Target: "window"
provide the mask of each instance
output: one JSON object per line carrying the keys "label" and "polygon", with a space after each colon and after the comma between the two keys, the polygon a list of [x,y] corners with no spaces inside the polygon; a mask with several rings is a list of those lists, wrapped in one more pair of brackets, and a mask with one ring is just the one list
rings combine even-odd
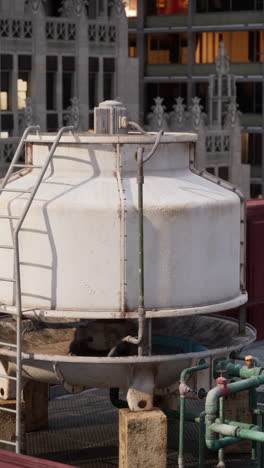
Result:
{"label": "window", "polygon": [[133,17],[137,16],[137,0],[127,0],[125,8],[126,12],[126,16],[129,17]]}
{"label": "window", "polygon": [[45,10],[45,12],[47,16],[56,17],[60,16],[61,0],[45,0],[45,2],[43,2],[43,6]]}
{"label": "window", "polygon": [[98,84],[99,62],[99,58],[97,57],[89,57],[89,70],[88,68],[89,74],[89,128],[90,130],[94,128],[94,109],[98,104]]}
{"label": "window", "polygon": [[208,112],[207,106],[208,92],[208,86],[209,88],[208,82],[203,82],[199,83],[196,83],[195,86],[195,96],[199,97],[201,99],[200,103],[203,107],[203,111],[205,112]]}
{"label": "window", "polygon": [[17,106],[19,110],[26,107],[26,99],[30,94],[30,85],[31,71],[32,65],[31,56],[27,55],[20,55],[18,58],[18,69],[17,92]]}
{"label": "window", "polygon": [[17,81],[17,106],[19,110],[20,110],[26,107],[26,100],[28,88],[28,83],[26,79],[19,78]]}
{"label": "window", "polygon": [[251,10],[255,11],[259,10],[263,10],[264,6],[264,0],[197,0],[196,5],[197,3],[197,12],[200,13],[212,12],[233,11],[242,11]]}
{"label": "window", "polygon": [[0,76],[0,111],[6,111],[11,109],[11,80],[13,64],[13,59],[11,55],[6,55],[2,54],[4,55],[0,55],[0,71],[1,69]]}
{"label": "window", "polygon": [[257,176],[261,177],[262,152],[262,133],[242,133],[242,162],[246,164],[250,164],[252,169],[254,167],[260,170],[253,170],[254,173],[250,174],[254,177],[258,177]]}
{"label": "window", "polygon": [[97,15],[97,0],[90,0],[87,7],[87,14],[90,20],[91,19],[96,19]]}
{"label": "window", "polygon": [[134,35],[129,35],[128,38],[128,56],[131,57],[136,57],[137,55],[137,51],[136,36]]}
{"label": "window", "polygon": [[56,110],[57,108],[56,90],[57,84],[57,78],[58,58],[55,56],[47,56],[46,59],[46,106],[47,110]]}
{"label": "window", "polygon": [[222,179],[228,181],[229,177],[229,167],[227,166],[219,166],[217,167],[207,167],[205,170],[209,173]]}
{"label": "window", "polygon": [[8,72],[1,72],[0,80],[1,82],[0,101],[0,110],[4,111],[9,109],[9,100],[8,77],[9,76]]}
{"label": "window", "polygon": [[1,123],[1,131],[8,134],[10,136],[12,136],[13,129],[14,125],[13,118],[13,114],[2,114],[1,117],[0,121]]}
{"label": "window", "polygon": [[250,197],[253,199],[261,199],[263,198],[262,191],[262,186],[263,185],[259,184],[252,183],[250,186]]}
{"label": "window", "polygon": [[242,162],[245,163],[250,164],[251,180],[251,184],[250,188],[251,198],[259,198],[262,194],[262,188],[261,184],[262,174],[262,133],[242,133]]}
{"label": "window", "polygon": [[47,114],[47,131],[50,132],[56,132],[58,129],[58,116],[59,115],[55,114],[50,113],[52,114]]}
{"label": "window", "polygon": [[104,100],[113,99],[114,95],[114,81],[115,63],[115,59],[113,58],[104,58],[103,63],[103,96]]}
{"label": "window", "polygon": [[236,63],[243,63],[264,61],[264,31],[224,31],[222,32],[204,32],[196,34],[196,63],[214,63],[219,51],[219,45],[220,41],[224,41],[226,50],[231,62]]}
{"label": "window", "polygon": [[148,59],[148,64],[163,64],[180,63],[187,64],[187,34],[161,34],[159,35],[148,35],[147,41]]}
{"label": "window", "polygon": [[89,107],[93,112],[94,107],[98,106],[98,79],[99,65],[99,61],[98,57],[89,57]]}
{"label": "window", "polygon": [[62,59],[63,76],[62,81],[63,79],[62,85],[63,83],[63,109],[66,110],[71,104],[71,100],[74,96],[74,81],[75,61],[75,57],[65,56]]}
{"label": "window", "polygon": [[241,111],[245,113],[262,113],[262,82],[238,82],[236,86],[237,86],[237,100]]}
{"label": "window", "polygon": [[213,167],[209,167],[205,169],[207,172],[213,175],[215,175],[215,168]]}
{"label": "window", "polygon": [[188,0],[149,0],[147,3],[147,15],[165,15],[186,14],[188,11]]}
{"label": "window", "polygon": [[229,168],[226,166],[222,166],[218,167],[218,174],[219,178],[224,179],[222,180],[228,181],[229,177]]}

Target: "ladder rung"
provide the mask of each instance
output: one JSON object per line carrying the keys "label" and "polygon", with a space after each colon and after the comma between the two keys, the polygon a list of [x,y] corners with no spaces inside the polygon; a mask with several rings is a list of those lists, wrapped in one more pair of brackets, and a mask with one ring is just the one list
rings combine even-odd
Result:
{"label": "ladder rung", "polygon": [[8,192],[23,193],[32,193],[31,190],[17,189],[12,189],[0,188],[0,192]]}
{"label": "ladder rung", "polygon": [[14,247],[9,245],[0,245],[0,249],[9,249],[14,250]]}
{"label": "ladder rung", "polygon": [[0,346],[5,346],[10,347],[17,348],[17,345],[15,344],[13,344],[5,342],[0,341]]}
{"label": "ladder rung", "polygon": [[9,441],[0,439],[0,443],[7,444],[7,445],[16,446],[16,443],[14,442]]}
{"label": "ladder rung", "polygon": [[14,279],[8,278],[0,277],[0,281],[12,282],[16,282],[16,280]]}
{"label": "ladder rung", "polygon": [[16,413],[16,410],[10,408],[6,408],[0,405],[0,411],[3,411],[11,413]]}
{"label": "ladder rung", "polygon": [[9,375],[0,374],[0,378],[4,378],[8,380],[12,380],[15,381],[18,379],[16,377],[8,376]]}
{"label": "ladder rung", "polygon": [[25,164],[14,164],[13,167],[26,168],[41,168],[44,166],[39,165]]}
{"label": "ladder rung", "polygon": [[14,216],[4,215],[0,215],[0,219],[19,219],[19,216]]}

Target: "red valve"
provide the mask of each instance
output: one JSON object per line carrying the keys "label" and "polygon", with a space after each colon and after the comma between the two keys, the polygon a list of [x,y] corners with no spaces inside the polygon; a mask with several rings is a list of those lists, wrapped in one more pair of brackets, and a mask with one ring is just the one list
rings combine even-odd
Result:
{"label": "red valve", "polygon": [[228,379],[222,376],[220,376],[220,377],[216,379],[216,383],[218,388],[221,389],[221,392],[224,397],[230,393],[230,390],[228,386]]}

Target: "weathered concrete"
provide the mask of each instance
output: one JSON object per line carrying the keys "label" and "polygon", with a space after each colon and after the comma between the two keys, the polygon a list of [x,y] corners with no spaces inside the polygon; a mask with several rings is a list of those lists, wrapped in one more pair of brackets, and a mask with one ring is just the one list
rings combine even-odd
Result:
{"label": "weathered concrete", "polygon": [[[26,453],[25,433],[48,428],[48,384],[31,381],[26,384],[26,385],[23,391],[23,396],[21,418],[21,422],[22,452]],[[16,424],[16,418],[15,413],[11,413],[0,409],[0,439],[12,442],[15,442]],[[16,399],[8,400],[0,399],[0,407],[15,410],[16,408]],[[6,449],[10,449],[10,445],[6,445]]]}
{"label": "weathered concrete", "polygon": [[119,468],[165,468],[167,456],[167,418],[161,410],[157,409],[151,411],[141,412],[132,412],[128,409],[121,409],[119,412]]}
{"label": "weathered concrete", "polygon": [[33,381],[29,381],[26,385],[23,392],[24,400],[25,422],[25,431],[30,432],[48,428],[48,411],[49,389],[49,385],[45,383],[37,382]]}
{"label": "weathered concrete", "polygon": [[[0,422],[1,420],[0,429],[0,439],[5,440],[11,442],[15,442],[16,422],[16,417],[15,413],[11,413],[0,409]],[[22,404],[21,421],[21,449],[23,453],[25,450],[25,419],[24,404]],[[6,400],[0,399],[0,406],[6,409],[10,409],[15,410],[16,408],[16,400]],[[0,448],[10,449],[10,445],[6,444],[2,444],[4,445]]]}

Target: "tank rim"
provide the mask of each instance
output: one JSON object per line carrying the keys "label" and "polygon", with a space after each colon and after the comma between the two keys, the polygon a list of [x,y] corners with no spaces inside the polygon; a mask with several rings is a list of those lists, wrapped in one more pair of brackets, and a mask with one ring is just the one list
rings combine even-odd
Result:
{"label": "tank rim", "polygon": [[[153,364],[174,361],[178,361],[186,359],[197,359],[213,357],[213,356],[221,354],[227,354],[240,349],[252,343],[256,340],[256,329],[248,323],[246,323],[246,336],[244,335],[243,343],[239,344],[239,343],[229,346],[224,346],[219,348],[215,348],[203,351],[187,353],[163,355],[143,356],[110,357],[79,356],[52,355],[33,353],[26,353],[22,352],[22,357],[23,363],[42,361],[48,362],[86,364],[131,364],[135,365],[140,364]],[[215,315],[217,316],[205,315],[211,319],[221,320],[225,321],[232,322],[238,326],[238,320],[233,318]],[[2,349],[1,352],[3,356],[14,358],[16,357],[16,352],[6,349]]]}
{"label": "tank rim", "polygon": [[[146,318],[163,318],[198,315],[203,315],[215,313],[233,309],[239,307],[247,302],[248,298],[247,292],[241,292],[238,296],[223,302],[214,303],[209,305],[195,306],[183,308],[169,308],[145,310]],[[48,318],[46,317],[55,318],[89,319],[137,319],[138,315],[137,311],[132,311],[126,312],[110,310],[91,311],[59,310],[48,310],[28,307],[22,314],[24,318]],[[0,303],[0,313],[5,313],[16,315],[16,308],[13,306],[8,306]]]}

